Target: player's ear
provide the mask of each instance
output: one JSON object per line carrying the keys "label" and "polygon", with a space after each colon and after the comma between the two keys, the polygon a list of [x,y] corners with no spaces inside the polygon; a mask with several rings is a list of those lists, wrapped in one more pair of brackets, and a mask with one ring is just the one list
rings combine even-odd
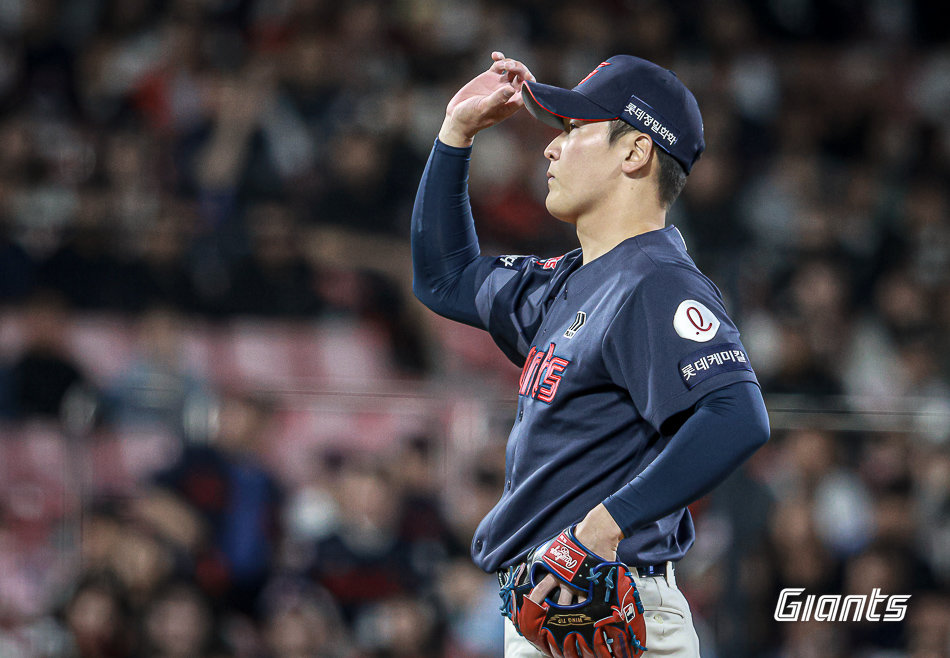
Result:
{"label": "player's ear", "polygon": [[625,174],[630,175],[635,174],[645,167],[650,160],[653,150],[653,140],[643,132],[635,131],[623,136],[625,149],[624,148],[625,157],[621,165],[622,170]]}

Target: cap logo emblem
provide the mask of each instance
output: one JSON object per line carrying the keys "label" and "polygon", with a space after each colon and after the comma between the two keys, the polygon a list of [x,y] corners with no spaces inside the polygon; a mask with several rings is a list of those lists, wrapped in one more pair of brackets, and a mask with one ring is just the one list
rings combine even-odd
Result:
{"label": "cap logo emblem", "polygon": [[602,62],[582,80],[576,85],[579,86],[585,83],[602,69],[604,67],[612,65],[610,62],[605,61]]}

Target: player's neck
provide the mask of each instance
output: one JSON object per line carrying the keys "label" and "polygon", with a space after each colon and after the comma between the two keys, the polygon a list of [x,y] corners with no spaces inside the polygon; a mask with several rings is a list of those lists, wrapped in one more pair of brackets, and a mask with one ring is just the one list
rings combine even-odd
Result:
{"label": "player's neck", "polygon": [[666,222],[666,211],[656,206],[649,205],[645,207],[638,207],[636,211],[602,213],[579,217],[575,223],[576,231],[582,250],[584,265],[609,252],[620,243],[632,237],[651,231],[663,228]]}

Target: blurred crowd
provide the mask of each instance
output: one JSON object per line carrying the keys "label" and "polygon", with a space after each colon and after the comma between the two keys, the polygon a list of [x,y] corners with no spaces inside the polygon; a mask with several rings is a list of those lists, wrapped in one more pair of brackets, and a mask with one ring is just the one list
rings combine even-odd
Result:
{"label": "blurred crowd", "polygon": [[[694,505],[699,540],[679,571],[708,656],[926,658],[950,655],[950,211],[950,26],[938,1],[756,1],[540,0],[0,0],[0,612],[0,656],[185,656],[484,657],[502,655],[496,584],[466,558],[472,529],[501,491],[503,436],[468,451],[461,468],[447,468],[449,421],[434,417],[431,432],[373,436],[372,451],[330,444],[298,456],[304,477],[290,477],[269,456],[289,404],[284,394],[196,368],[170,338],[182,327],[226,327],[247,318],[310,330],[329,322],[373,329],[393,378],[378,387],[446,382],[455,354],[409,294],[408,227],[415,187],[450,96],[499,50],[524,61],[540,81],[571,87],[608,55],[627,51],[673,68],[695,93],[703,110],[707,148],[671,214],[698,265],[718,284],[742,333],[768,398],[818,421],[779,424],[769,444],[719,489]],[[521,114],[477,138],[470,189],[484,252],[555,256],[576,246],[571,230],[546,216],[543,147],[554,134]],[[778,591],[788,586],[816,594],[913,594],[901,623],[774,622]],[[137,327],[136,350],[105,373],[68,331],[102,317]],[[139,466],[120,476],[110,468],[109,445],[131,445],[157,427],[158,444]],[[475,378],[504,382],[513,365],[493,379],[494,362],[480,362]],[[871,421],[837,426],[820,420],[843,411]],[[887,414],[912,420],[895,430]]]}

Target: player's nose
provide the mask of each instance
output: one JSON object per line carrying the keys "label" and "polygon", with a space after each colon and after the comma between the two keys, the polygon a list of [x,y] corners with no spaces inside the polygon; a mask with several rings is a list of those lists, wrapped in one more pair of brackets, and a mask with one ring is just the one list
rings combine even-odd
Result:
{"label": "player's nose", "polygon": [[544,150],[545,157],[553,161],[558,159],[560,154],[561,141],[566,133],[562,132],[550,142]]}

